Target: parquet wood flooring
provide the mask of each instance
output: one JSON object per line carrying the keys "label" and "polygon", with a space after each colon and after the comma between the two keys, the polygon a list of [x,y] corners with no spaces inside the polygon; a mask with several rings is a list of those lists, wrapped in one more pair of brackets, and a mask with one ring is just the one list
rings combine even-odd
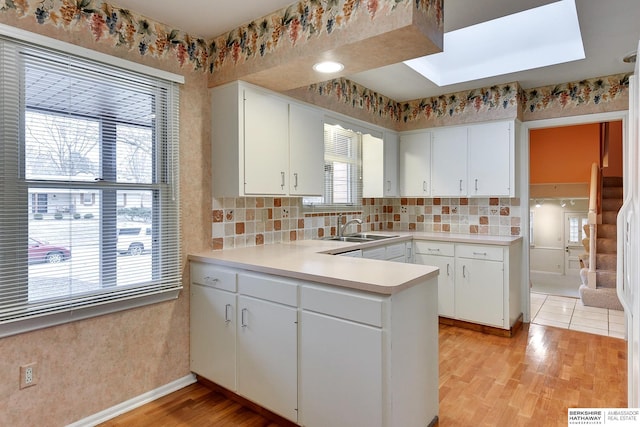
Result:
{"label": "parquet wood flooring", "polygon": [[[526,325],[512,338],[493,336],[451,326],[440,325],[440,410],[438,427],[496,426],[567,426],[567,408],[584,407],[627,407],[626,342],[620,339],[532,324]],[[272,422],[200,384],[195,384],[105,423],[103,426],[166,426],[277,427]]]}

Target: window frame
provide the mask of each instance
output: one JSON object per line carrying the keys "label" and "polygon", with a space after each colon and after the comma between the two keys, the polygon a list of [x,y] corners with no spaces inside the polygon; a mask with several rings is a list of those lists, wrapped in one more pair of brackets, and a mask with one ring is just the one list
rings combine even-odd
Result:
{"label": "window frame", "polygon": [[[154,136],[153,148],[157,150],[160,143],[165,157],[152,161],[162,169],[152,171],[158,178],[151,183],[130,185],[109,180],[103,169],[102,181],[93,182],[26,179],[24,163],[25,135],[24,137],[26,107],[23,96],[17,111],[16,139],[12,144],[12,129],[0,135],[0,153],[3,157],[17,146],[21,165],[16,165],[14,182],[5,182],[6,187],[0,187],[0,191],[13,185],[20,188],[14,194],[24,194],[23,222],[32,214],[27,202],[32,196],[39,206],[42,201],[39,193],[30,193],[30,188],[65,188],[90,191],[103,191],[107,189],[113,193],[113,209],[118,210],[118,189],[136,188],[149,190],[156,194],[153,204],[163,203],[152,208],[159,215],[153,215],[152,237],[161,240],[165,238],[167,246],[162,242],[162,256],[153,257],[152,273],[165,275],[165,270],[159,268],[162,262],[173,263],[168,271],[177,270],[169,277],[159,277],[141,285],[116,287],[95,294],[96,298],[73,298],[62,299],[50,310],[30,311],[28,299],[22,292],[28,293],[29,282],[26,273],[22,273],[20,281],[24,289],[16,299],[22,298],[26,302],[18,309],[12,309],[9,317],[5,316],[6,305],[0,305],[0,337],[8,336],[33,330],[177,298],[182,287],[180,273],[181,256],[179,244],[180,219],[179,214],[178,126],[177,106],[179,89],[175,85],[184,83],[184,77],[118,58],[43,36],[0,24],[0,43],[8,42],[20,45],[32,45],[35,49],[53,50],[67,56],[94,63],[101,63],[104,67],[117,68],[126,73],[131,72],[167,82],[167,106],[175,106],[175,111],[168,111],[168,120],[158,126],[166,134]],[[26,250],[16,255],[8,254],[5,246],[0,246],[1,255],[5,258],[26,256]],[[19,225],[16,232],[28,241],[29,226]],[[164,206],[168,206],[167,216],[171,219],[158,218],[164,211]],[[4,304],[2,294],[4,286],[0,282],[0,304]],[[25,70],[18,65],[17,76],[22,76]],[[114,248],[117,226],[114,222],[113,242]],[[101,236],[101,247],[109,237]],[[4,113],[0,110],[2,123],[5,123]],[[21,215],[15,214],[15,221],[20,221]],[[99,255],[99,261],[103,263],[105,255]],[[39,211],[37,205],[33,204],[34,213]],[[4,70],[2,57],[0,59],[0,68]],[[4,94],[5,88],[0,86],[0,91]],[[118,169],[115,164],[112,174]],[[0,55],[4,51],[0,44]],[[156,151],[154,158],[161,155]],[[107,139],[102,139],[101,147]],[[174,205],[167,205],[170,200]]]}

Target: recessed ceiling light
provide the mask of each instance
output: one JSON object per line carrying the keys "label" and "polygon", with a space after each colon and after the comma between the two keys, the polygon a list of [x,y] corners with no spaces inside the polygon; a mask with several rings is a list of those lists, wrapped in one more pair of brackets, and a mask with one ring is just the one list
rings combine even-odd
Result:
{"label": "recessed ceiling light", "polygon": [[323,73],[333,73],[342,71],[344,69],[344,65],[340,63],[332,61],[323,61],[313,65],[313,69],[318,72]]}

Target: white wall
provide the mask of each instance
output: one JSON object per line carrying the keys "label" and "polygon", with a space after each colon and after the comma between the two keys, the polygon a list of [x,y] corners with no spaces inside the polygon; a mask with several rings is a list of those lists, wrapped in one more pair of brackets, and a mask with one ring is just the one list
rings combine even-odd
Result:
{"label": "white wall", "polygon": [[582,212],[586,213],[588,210],[588,200],[575,200],[575,205],[571,206],[567,198],[567,204],[563,209],[560,205],[560,199],[545,199],[543,204],[539,207],[536,207],[536,200],[532,199],[529,204],[530,209],[534,211],[533,224],[533,238],[531,239],[530,256],[530,271],[550,272],[564,274],[564,258],[565,254],[564,239],[564,214],[568,212]]}

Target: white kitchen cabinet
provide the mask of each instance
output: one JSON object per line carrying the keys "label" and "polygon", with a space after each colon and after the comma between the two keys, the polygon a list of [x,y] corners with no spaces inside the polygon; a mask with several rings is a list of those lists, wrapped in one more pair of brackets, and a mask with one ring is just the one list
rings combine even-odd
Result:
{"label": "white kitchen cabinet", "polygon": [[289,107],[289,132],[290,154],[289,158],[290,166],[289,190],[290,195],[323,195],[324,187],[324,116],[322,111],[290,102]]}
{"label": "white kitchen cabinet", "polygon": [[388,261],[410,263],[412,262],[411,252],[412,250],[412,246],[411,242],[399,242],[380,246],[376,246],[372,248],[366,248],[362,249],[362,258],[383,260]]}
{"label": "white kitchen cabinet", "polygon": [[395,132],[385,131],[383,136],[384,140],[384,186],[383,193],[385,197],[397,197],[400,195],[399,174],[399,134]]}
{"label": "white kitchen cabinet", "polygon": [[503,252],[502,248],[461,245],[456,258],[456,280],[455,285],[456,317],[462,320],[475,322],[492,326],[504,327],[504,273]]}
{"label": "white kitchen cabinet", "polygon": [[[306,111],[312,107],[304,107],[276,93],[242,82],[233,83],[210,89],[212,109],[212,172],[214,197],[233,197],[249,195],[322,195],[322,185],[317,185],[324,180],[323,154],[317,155],[324,150],[323,131],[320,127],[319,111]],[[320,132],[312,137],[311,132]]]}
{"label": "white kitchen cabinet", "polygon": [[383,139],[375,137],[369,134],[364,134],[362,137],[362,194],[363,198],[382,197],[384,194],[384,143]]}
{"label": "white kitchen cabinet", "polygon": [[514,121],[493,122],[433,129],[432,152],[432,196],[441,197],[483,197],[500,196],[513,197],[515,193],[515,163]]}
{"label": "white kitchen cabinet", "polygon": [[398,162],[398,150],[399,138],[397,133],[385,130],[382,139],[369,134],[362,135],[363,175],[363,197],[394,197],[399,195]]}
{"label": "white kitchen cabinet", "polygon": [[290,420],[297,420],[297,299],[297,285],[293,282],[271,276],[247,273],[238,273],[238,282],[237,377],[237,393]]}
{"label": "white kitchen cabinet", "polygon": [[235,272],[214,266],[192,263],[190,298],[190,366],[192,371],[231,390],[236,390],[236,279]]}
{"label": "white kitchen cabinet", "polygon": [[518,322],[522,313],[520,297],[521,272],[520,268],[521,252],[521,241],[507,245],[473,244],[445,242],[440,240],[430,241],[416,240],[415,245],[415,263],[435,266],[440,269],[438,284],[438,297],[439,315],[448,318],[508,330]]}
{"label": "white kitchen cabinet", "polygon": [[437,348],[436,289],[435,278],[427,283],[415,286],[392,296],[381,296],[308,283],[301,286],[300,387],[300,424],[307,426],[360,426],[365,427],[429,425],[438,410],[437,389],[429,386],[438,381],[437,366]]}
{"label": "white kitchen cabinet", "polygon": [[419,132],[403,133],[400,138],[399,158],[400,168],[400,190],[401,196],[408,197],[426,197],[431,195],[431,140],[432,134],[428,131],[421,131]]}
{"label": "white kitchen cabinet", "polygon": [[418,264],[435,266],[439,268],[438,285],[438,312],[440,316],[455,318],[455,251],[453,243],[426,241],[416,241],[414,251],[414,262]]}
{"label": "white kitchen cabinet", "polygon": [[432,192],[434,196],[454,196],[458,197],[467,195],[467,127],[464,126],[433,129],[432,149]]}
{"label": "white kitchen cabinet", "polygon": [[289,166],[288,103],[282,99],[270,93],[247,87],[243,88],[244,98],[244,190],[245,194],[268,195],[285,195],[288,191]]}
{"label": "white kitchen cabinet", "polygon": [[503,121],[480,124],[469,126],[468,133],[468,195],[473,196],[515,196],[515,166],[514,121]]}

